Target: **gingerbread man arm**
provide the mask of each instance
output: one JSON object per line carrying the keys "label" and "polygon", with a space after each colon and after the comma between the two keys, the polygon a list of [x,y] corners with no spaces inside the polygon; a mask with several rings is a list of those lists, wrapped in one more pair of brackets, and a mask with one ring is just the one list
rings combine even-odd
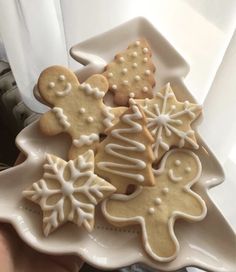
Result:
{"label": "gingerbread man arm", "polygon": [[42,115],[39,121],[40,130],[45,134],[51,136],[56,135],[64,131],[64,128],[60,123],[57,117],[56,118],[56,113],[52,111],[49,111]]}

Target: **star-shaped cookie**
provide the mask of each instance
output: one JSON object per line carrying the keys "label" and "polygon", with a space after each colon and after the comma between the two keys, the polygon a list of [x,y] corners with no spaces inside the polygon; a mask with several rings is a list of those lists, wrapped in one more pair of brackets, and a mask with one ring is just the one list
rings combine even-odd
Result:
{"label": "star-shaped cookie", "polygon": [[180,218],[190,221],[198,221],[203,219],[206,214],[206,206],[202,198],[190,189],[193,184],[197,182],[201,174],[201,164],[199,158],[191,151],[183,149],[173,149],[166,154],[162,160],[160,168],[155,172],[156,178],[156,182],[154,187],[141,187],[131,195],[114,194],[110,199],[104,201],[102,205],[102,209],[105,216],[109,222],[118,226],[122,226],[136,224],[140,224],[142,228],[142,234],[144,246],[147,253],[153,258],[158,261],[165,262],[173,260],[177,256],[179,249],[179,244],[174,232],[174,224],[177,219]]}
{"label": "star-shaped cookie", "polygon": [[185,147],[192,149],[198,149],[198,145],[196,140],[194,131],[191,127],[191,123],[201,114],[202,108],[200,105],[194,104],[187,101],[181,102],[177,100],[174,92],[171,87],[169,82],[165,87],[158,92],[153,99],[138,99],[134,101],[139,105],[140,105],[146,116],[147,122],[147,126],[149,130],[153,136],[155,140],[153,147],[152,145],[156,163],[158,162],[163,155],[173,146],[181,148]]}
{"label": "star-shaped cookie", "polygon": [[94,226],[94,218],[95,206],[102,200],[111,194],[117,189],[108,182],[94,174],[94,158],[93,151],[89,150],[85,154],[78,156],[78,158],[72,161],[67,162],[56,156],[48,154],[46,156],[46,161],[43,166],[44,172],[42,178],[38,181],[34,183],[30,187],[23,191],[23,196],[39,205],[43,212],[43,231],[46,237],[57,228],[68,221],[74,222],[75,224],[79,226],[83,225],[88,231],[92,231]]}
{"label": "star-shaped cookie", "polygon": [[103,103],[103,98],[108,89],[108,84],[106,78],[101,75],[94,75],[89,78],[82,84],[80,84],[75,74],[67,68],[60,66],[52,66],[43,71],[40,76],[38,82],[38,89],[41,96],[52,108],[50,111],[42,115],[39,122],[41,131],[47,135],[55,135],[64,132],[68,133],[72,139],[72,145],[68,155],[69,159],[73,159],[87,151],[89,149],[95,149],[97,144],[99,141],[99,134],[104,132],[106,128],[112,126],[117,116],[116,116],[119,112],[119,108],[114,110],[112,108],[106,107]]}

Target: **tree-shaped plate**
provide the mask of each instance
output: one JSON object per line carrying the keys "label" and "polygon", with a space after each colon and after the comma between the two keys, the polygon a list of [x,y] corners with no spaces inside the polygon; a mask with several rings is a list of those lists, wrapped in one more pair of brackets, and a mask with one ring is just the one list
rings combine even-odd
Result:
{"label": "tree-shaped plate", "polygon": [[[12,223],[24,241],[37,250],[48,253],[57,254],[76,254],[92,265],[104,269],[113,269],[126,266],[135,263],[144,263],[159,270],[171,271],[188,266],[194,266],[213,271],[236,271],[235,260],[235,235],[219,210],[209,196],[208,191],[211,187],[218,185],[224,180],[224,173],[218,161],[198,134],[197,137],[200,148],[196,153],[202,162],[203,168],[201,179],[193,189],[205,200],[209,212],[203,221],[192,224],[182,221],[176,224],[175,231],[181,247],[178,257],[169,263],[159,263],[146,255],[143,249],[138,227],[122,228],[117,228],[108,224],[102,215],[99,206],[96,210],[96,220],[95,229],[90,233],[69,223],[65,225],[47,237],[42,234],[42,215],[38,206],[22,198],[22,191],[31,184],[39,179],[42,174],[42,165],[46,152],[66,159],[66,153],[70,144],[69,136],[63,135],[49,137],[42,135],[36,122],[25,129],[19,134],[16,140],[18,147],[27,157],[25,161],[19,165],[2,172],[0,176],[0,220]],[[112,59],[115,53],[125,48],[131,42],[142,36],[147,39],[153,52],[153,60],[157,67],[156,77],[157,81],[156,90],[169,81],[176,93],[178,100],[196,102],[183,82],[183,77],[188,73],[189,68],[185,61],[152,25],[143,18],[136,18],[114,29],[74,46],[71,50],[72,56],[86,66],[77,72],[79,78],[83,80],[93,73],[102,71],[106,63]]]}

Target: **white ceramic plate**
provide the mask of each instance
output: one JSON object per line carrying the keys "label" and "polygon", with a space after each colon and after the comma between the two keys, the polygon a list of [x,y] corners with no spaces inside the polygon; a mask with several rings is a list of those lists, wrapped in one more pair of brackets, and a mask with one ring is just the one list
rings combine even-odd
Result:
{"label": "white ceramic plate", "polygon": [[[49,137],[42,135],[39,130],[36,122],[25,129],[18,135],[16,142],[21,151],[26,154],[27,158],[22,164],[0,173],[0,220],[12,223],[24,241],[39,251],[56,254],[76,254],[92,265],[104,269],[113,269],[140,262],[162,270],[169,271],[188,266],[194,266],[213,271],[236,271],[234,255],[235,246],[234,241],[235,237],[233,231],[208,195],[208,189],[223,182],[224,174],[220,164],[198,134],[198,140],[200,147],[196,154],[200,157],[203,167],[203,172],[200,180],[194,188],[206,202],[208,209],[207,217],[201,222],[192,224],[182,221],[176,223],[175,229],[181,248],[179,255],[174,261],[167,263],[158,263],[149,258],[143,250],[138,228],[129,228],[119,229],[108,224],[101,215],[99,206],[96,211],[96,225],[93,233],[88,233],[82,229],[78,232],[77,227],[71,224],[67,224],[47,238],[43,236],[41,226],[42,222],[41,213],[38,207],[21,197],[22,190],[39,179],[42,173],[42,164],[45,152],[66,158],[66,152],[70,144],[69,136],[63,135]],[[134,40],[140,37],[146,37],[152,49],[154,61],[157,65],[157,85],[156,90],[170,80],[179,100],[187,100],[195,102],[192,96],[183,83],[183,78],[188,72],[188,65],[167,41],[143,18],[137,18],[112,30],[73,47],[70,53],[79,61],[89,65],[77,72],[79,79],[84,79],[94,72],[100,72],[103,68],[107,61],[111,60],[114,54],[125,47]]]}

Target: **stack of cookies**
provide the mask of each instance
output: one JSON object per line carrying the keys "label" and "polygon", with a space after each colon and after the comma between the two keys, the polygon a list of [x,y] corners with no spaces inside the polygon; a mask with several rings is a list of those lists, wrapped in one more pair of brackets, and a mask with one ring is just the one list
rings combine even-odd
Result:
{"label": "stack of cookies", "polygon": [[[68,161],[51,154],[45,154],[45,161],[43,165],[43,176],[23,191],[23,196],[39,205],[43,212],[43,233],[47,236],[68,221],[92,231],[94,227],[94,216],[97,204],[101,202],[102,211],[104,216],[109,223],[119,227],[130,225],[140,225],[144,249],[150,257],[158,261],[167,262],[177,257],[180,247],[174,231],[175,221],[180,218],[190,221],[200,221],[206,216],[206,205],[200,196],[191,190],[191,186],[197,182],[201,175],[201,163],[194,151],[199,148],[195,134],[191,126],[192,122],[198,118],[202,111],[201,106],[185,101],[178,101],[170,83],[154,94],[155,78],[155,66],[152,61],[151,49],[145,39],[139,39],[128,46],[126,50],[117,54],[114,58],[105,68],[103,74],[93,75],[81,84],[74,73],[65,67],[57,66],[49,67],[41,73],[37,86],[42,100],[52,109],[42,115],[38,123],[41,131],[46,135],[53,136],[63,132],[71,135],[71,146],[68,152]],[[112,95],[115,108],[105,104],[104,98],[107,94]]]}

